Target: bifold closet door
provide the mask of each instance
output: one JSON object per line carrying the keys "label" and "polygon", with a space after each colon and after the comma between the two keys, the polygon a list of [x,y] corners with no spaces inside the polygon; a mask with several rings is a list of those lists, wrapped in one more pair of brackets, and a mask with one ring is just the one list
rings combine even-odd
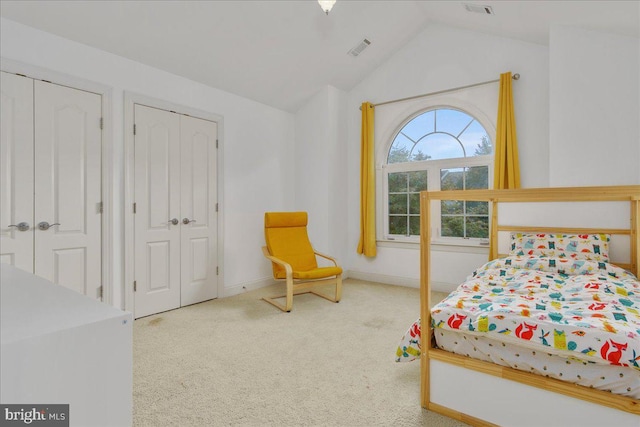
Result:
{"label": "bifold closet door", "polygon": [[217,123],[136,104],[134,110],[135,135],[134,140],[134,198],[135,202],[134,225],[134,274],[135,278],[134,299],[134,310],[136,318],[200,302],[217,297],[217,212],[216,151]]}
{"label": "bifold closet door", "polygon": [[9,264],[32,273],[34,264],[33,253],[34,238],[33,233],[34,174],[33,159],[34,152],[33,141],[33,79],[4,72],[0,72],[1,77],[0,86],[0,113],[0,262]]}
{"label": "bifold closet door", "polygon": [[2,72],[0,175],[0,261],[33,273],[93,298],[100,298],[101,274],[101,167],[102,133],[100,126],[102,100],[100,95],[8,73]]}
{"label": "bifold closet door", "polygon": [[181,153],[181,306],[200,302],[217,297],[216,265],[217,255],[217,233],[216,210],[217,191],[216,172],[216,155],[217,123],[186,116],[180,116],[181,136],[180,141]]}
{"label": "bifold closet door", "polygon": [[136,128],[134,143],[134,198],[135,202],[134,229],[134,256],[136,285],[134,303],[135,318],[180,307],[180,143],[180,116],[166,111],[135,104],[134,110],[134,121]]}
{"label": "bifold closet door", "polygon": [[101,111],[101,95],[35,80],[35,137],[34,152],[35,178],[34,233],[35,237],[34,256],[34,274],[93,298],[100,298],[99,291],[101,284],[101,168],[102,132],[100,127]]}

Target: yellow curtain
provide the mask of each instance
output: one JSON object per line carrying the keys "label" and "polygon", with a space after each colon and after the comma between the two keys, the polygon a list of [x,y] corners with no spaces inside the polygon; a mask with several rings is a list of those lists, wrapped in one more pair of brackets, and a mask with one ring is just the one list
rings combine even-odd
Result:
{"label": "yellow curtain", "polygon": [[494,189],[511,189],[520,188],[520,177],[516,130],[515,118],[513,105],[512,84],[512,78],[511,71],[500,75],[500,86],[497,125],[497,132],[495,144],[494,183]]}
{"label": "yellow curtain", "polygon": [[374,106],[368,102],[364,102],[361,107],[362,113],[361,136],[361,196],[360,237],[357,250],[357,254],[363,254],[368,257],[376,257],[376,251],[375,199],[375,172],[374,149]]}

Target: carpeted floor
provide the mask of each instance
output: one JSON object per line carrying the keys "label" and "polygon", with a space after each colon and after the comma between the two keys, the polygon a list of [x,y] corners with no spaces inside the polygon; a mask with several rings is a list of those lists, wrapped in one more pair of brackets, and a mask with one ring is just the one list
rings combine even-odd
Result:
{"label": "carpeted floor", "polygon": [[338,305],[309,294],[295,297],[292,313],[284,313],[259,298],[263,296],[281,293],[284,285],[276,285],[228,298],[203,303],[137,320],[134,325],[134,377],[133,382],[134,426],[216,426],[220,425],[303,426],[465,426],[459,422],[422,409],[419,403],[419,362],[395,363],[395,350],[400,339],[409,326],[419,315],[419,298],[417,289],[346,280],[342,300]]}

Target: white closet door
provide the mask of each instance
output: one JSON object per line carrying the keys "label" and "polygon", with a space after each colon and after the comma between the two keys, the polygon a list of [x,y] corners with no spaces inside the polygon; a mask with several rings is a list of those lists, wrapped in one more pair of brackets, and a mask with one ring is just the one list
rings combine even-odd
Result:
{"label": "white closet door", "polygon": [[[35,274],[93,298],[99,298],[99,289],[101,285],[101,161],[102,141],[100,125],[101,113],[101,95],[35,80],[35,212],[34,216],[35,250]],[[39,227],[39,223],[49,223],[50,227]]]}
{"label": "white closet door", "polygon": [[181,306],[197,303],[217,297],[216,263],[217,257],[217,237],[216,206],[217,194],[216,171],[216,153],[217,123],[186,116],[181,116],[181,225]]}
{"label": "white closet door", "polygon": [[[134,106],[134,120],[136,131],[134,142],[134,199],[136,203],[136,212],[134,216],[134,246],[136,291],[134,301],[135,318],[180,307],[180,138],[180,116],[166,111],[138,105]],[[171,223],[171,219],[176,219],[176,224]]]}
{"label": "white closet door", "polygon": [[[10,264],[27,271],[33,273],[33,126],[33,79],[1,72],[0,90],[1,94],[0,117],[0,262]],[[16,227],[9,227],[23,222],[29,225],[30,229],[21,231]]]}

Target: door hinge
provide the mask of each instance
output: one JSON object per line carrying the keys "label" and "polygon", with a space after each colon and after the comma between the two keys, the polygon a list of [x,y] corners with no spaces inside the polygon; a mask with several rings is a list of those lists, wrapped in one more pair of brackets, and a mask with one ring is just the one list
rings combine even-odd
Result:
{"label": "door hinge", "polygon": [[217,202],[215,206],[215,211],[218,212],[219,207]]}
{"label": "door hinge", "polygon": [[133,127],[133,134],[135,137],[136,133],[136,129],[137,131],[136,124],[134,124]]}
{"label": "door hinge", "polygon": [[104,124],[104,120],[101,116],[100,121],[100,128],[102,131]]}
{"label": "door hinge", "polygon": [[216,140],[216,150],[218,148],[219,144],[219,142],[217,138]]}
{"label": "door hinge", "polygon": [[104,202],[99,202],[98,205],[98,213],[102,214],[104,210],[103,203]]}
{"label": "door hinge", "polygon": [[133,289],[135,293],[137,290],[137,281],[134,281],[133,284]]}
{"label": "door hinge", "polygon": [[103,298],[103,286],[101,285],[98,289],[97,294],[98,292],[98,297],[101,301]]}
{"label": "door hinge", "polygon": [[216,275],[219,275],[219,268],[217,265],[216,270]]}
{"label": "door hinge", "polygon": [[137,207],[136,203],[133,203],[133,213],[136,214]]}

